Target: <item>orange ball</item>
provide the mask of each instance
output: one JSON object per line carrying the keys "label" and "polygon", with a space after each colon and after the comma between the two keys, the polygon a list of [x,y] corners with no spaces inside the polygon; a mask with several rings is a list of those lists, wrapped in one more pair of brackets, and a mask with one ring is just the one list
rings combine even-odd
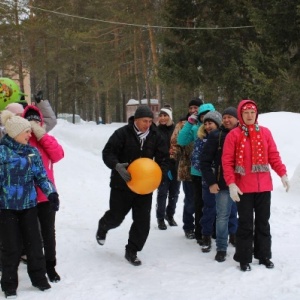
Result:
{"label": "orange ball", "polygon": [[134,192],[141,195],[148,194],[152,192],[157,189],[161,181],[162,177],[162,173],[161,169],[157,163],[153,160],[148,158],[140,158],[133,161],[129,166],[127,170],[131,175],[131,180],[127,184],[130,189]]}

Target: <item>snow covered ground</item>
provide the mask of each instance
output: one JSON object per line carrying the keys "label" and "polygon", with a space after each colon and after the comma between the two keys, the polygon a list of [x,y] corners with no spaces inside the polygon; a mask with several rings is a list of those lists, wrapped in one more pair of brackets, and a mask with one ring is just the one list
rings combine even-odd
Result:
{"label": "snow covered ground", "polygon": [[59,120],[58,124],[51,133],[60,141],[65,151],[65,158],[55,166],[56,181],[62,205],[57,215],[57,255],[58,263],[57,270],[62,279],[59,283],[53,283],[51,291],[41,292],[31,286],[24,263],[19,266],[19,278],[18,299],[39,299],[64,300],[90,299],[167,300],[197,299],[232,300],[269,299],[291,300],[300,299],[300,282],[299,278],[300,258],[300,201],[299,197],[300,187],[300,140],[296,132],[300,127],[300,114],[285,112],[278,112],[259,115],[259,123],[270,128],[276,141],[283,160],[287,167],[291,185],[290,193],[285,192],[278,177],[273,172],[274,190],[272,197],[271,223],[273,259],[276,268],[271,270],[259,265],[257,260],[253,260],[251,272],[241,272],[237,263],[233,260],[234,248],[229,245],[227,260],[221,264],[214,260],[215,252],[215,243],[210,253],[202,253],[195,240],[187,240],[184,236],[182,227],[183,194],[181,190],[175,218],[179,225],[163,231],[158,230],[155,215],[156,192],[154,193],[150,235],[144,248],[138,255],[142,262],[142,266],[134,267],[125,260],[124,254],[131,222],[130,213],[121,226],[109,232],[105,246],[98,245],[95,239],[98,220],[108,208],[110,170],[103,164],[101,152],[107,140],[114,130],[124,124],[96,125],[92,123],[71,124],[63,120]]}

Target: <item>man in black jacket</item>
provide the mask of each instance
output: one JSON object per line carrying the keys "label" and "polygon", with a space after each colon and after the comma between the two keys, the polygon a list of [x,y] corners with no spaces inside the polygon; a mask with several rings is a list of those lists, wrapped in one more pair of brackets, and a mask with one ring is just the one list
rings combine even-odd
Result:
{"label": "man in black jacket", "polygon": [[235,235],[237,228],[237,210],[236,203],[230,198],[229,191],[224,179],[221,157],[222,157],[223,146],[225,138],[229,131],[237,126],[238,122],[236,108],[232,107],[227,107],[222,114],[222,124],[219,129],[215,130],[208,135],[207,141],[204,145],[200,160],[200,166],[204,180],[206,181],[212,194],[216,194],[216,210],[217,214],[216,221],[216,239],[217,253],[215,257],[216,261],[221,262],[225,261],[227,252],[228,240],[228,231],[230,236],[230,242],[235,246]]}
{"label": "man in black jacket", "polygon": [[131,175],[127,170],[127,166],[136,159],[143,157],[153,159],[160,165],[164,176],[166,176],[169,160],[169,155],[167,143],[162,138],[153,122],[153,114],[149,107],[145,105],[141,105],[137,109],[134,116],[134,120],[130,119],[128,124],[116,130],[109,139],[103,150],[102,154],[104,163],[111,169],[111,178],[110,185],[111,189],[110,198],[110,208],[99,221],[96,239],[100,245],[104,245],[108,230],[118,227],[122,222],[127,214],[132,208],[132,214],[133,222],[130,229],[128,243],[125,248],[125,257],[129,262],[135,266],[141,265],[141,261],[137,258],[137,251],[141,251],[147,239],[150,228],[150,219],[152,200],[152,193],[144,195],[136,194],[128,188],[127,183],[131,179]]}

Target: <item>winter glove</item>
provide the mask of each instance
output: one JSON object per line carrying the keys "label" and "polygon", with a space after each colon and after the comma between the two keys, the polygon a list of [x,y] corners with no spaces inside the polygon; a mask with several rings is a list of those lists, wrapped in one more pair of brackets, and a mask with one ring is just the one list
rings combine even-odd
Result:
{"label": "winter glove", "polygon": [[198,116],[194,114],[188,117],[188,122],[193,125],[198,123]]}
{"label": "winter glove", "polygon": [[125,182],[127,182],[131,180],[131,176],[129,172],[128,172],[126,168],[128,165],[128,163],[117,163],[116,167],[115,168],[117,172],[118,172]]}
{"label": "winter glove", "polygon": [[49,193],[48,199],[50,203],[50,205],[53,211],[58,211],[59,209],[60,202],[59,199],[59,195],[55,192],[50,194]]}
{"label": "winter glove", "polygon": [[236,202],[239,202],[240,201],[239,194],[242,195],[243,195],[243,194],[236,184],[234,183],[233,183],[229,185],[229,190],[231,199]]}
{"label": "winter glove", "polygon": [[41,100],[43,100],[43,91],[41,90],[34,96],[35,100],[36,103],[40,103]]}
{"label": "winter glove", "polygon": [[32,130],[38,141],[46,134],[46,130],[35,121],[30,121]]}
{"label": "winter glove", "polygon": [[283,186],[286,190],[286,192],[288,192],[290,187],[290,185],[287,175],[285,175],[281,177],[281,180],[283,184]]}

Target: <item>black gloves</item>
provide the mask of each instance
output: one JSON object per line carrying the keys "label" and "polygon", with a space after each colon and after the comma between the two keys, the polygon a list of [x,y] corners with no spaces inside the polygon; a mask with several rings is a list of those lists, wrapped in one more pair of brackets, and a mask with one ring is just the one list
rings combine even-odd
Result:
{"label": "black gloves", "polygon": [[36,103],[40,103],[41,100],[43,100],[43,92],[41,89],[35,96],[34,94],[35,101]]}
{"label": "black gloves", "polygon": [[125,182],[127,182],[131,180],[131,176],[129,172],[128,172],[126,168],[128,165],[128,163],[117,163],[116,167],[115,168],[117,172],[118,172]]}
{"label": "black gloves", "polygon": [[60,201],[59,200],[59,196],[56,192],[54,193],[49,194],[48,199],[50,203],[52,210],[57,211],[59,210]]}

